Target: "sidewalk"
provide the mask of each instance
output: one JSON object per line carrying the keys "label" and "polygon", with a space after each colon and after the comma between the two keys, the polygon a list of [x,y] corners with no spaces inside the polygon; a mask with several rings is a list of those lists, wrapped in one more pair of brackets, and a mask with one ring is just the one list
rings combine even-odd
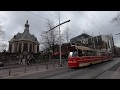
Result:
{"label": "sidewalk", "polygon": [[116,72],[115,70],[115,72],[111,78],[112,79],[120,79],[120,65],[118,69],[117,70]]}
{"label": "sidewalk", "polygon": [[[37,69],[36,67],[37,65],[32,66],[36,68],[33,70],[28,70],[24,71],[20,72],[22,71],[11,73],[10,75],[7,73],[0,76],[0,79],[15,79],[15,78],[27,75],[36,73],[41,72],[50,71],[48,70],[53,70],[57,69],[67,67],[67,62],[66,64],[65,62],[66,65],[64,65],[61,67],[60,67],[58,63],[54,63],[56,64],[49,64],[48,67],[46,63],[46,65],[44,64],[45,65],[40,65]],[[27,67],[30,68],[32,67]]]}
{"label": "sidewalk", "polygon": [[44,65],[48,63],[49,62],[44,63],[46,62],[42,62],[40,63],[33,63],[29,65],[25,65],[27,64],[23,65],[18,63],[14,64],[9,64],[2,67],[0,68],[4,69],[15,68],[24,67],[29,66],[27,67],[31,66],[40,65]]}
{"label": "sidewalk", "polygon": [[[3,66],[2,69],[6,69],[13,68],[26,67],[26,66],[30,67],[28,66],[40,65],[44,65],[52,63],[59,63],[59,60],[55,59],[54,60],[46,61],[47,62],[44,61],[33,63],[29,65],[25,65],[27,64],[23,65],[18,63],[12,64],[8,64]],[[64,61],[66,62],[66,58],[65,60],[63,58],[63,62]]]}

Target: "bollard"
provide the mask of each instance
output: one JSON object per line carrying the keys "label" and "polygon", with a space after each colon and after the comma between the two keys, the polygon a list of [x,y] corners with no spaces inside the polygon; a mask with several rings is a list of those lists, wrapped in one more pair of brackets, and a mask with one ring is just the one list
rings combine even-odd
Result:
{"label": "bollard", "polygon": [[64,61],[64,66],[66,66],[66,63]]}
{"label": "bollard", "polygon": [[9,77],[11,74],[11,69],[9,69]]}
{"label": "bollard", "polygon": [[26,66],[25,68],[25,74],[26,72]]}
{"label": "bollard", "polygon": [[63,67],[62,63],[58,65],[60,65],[60,67]]}
{"label": "bollard", "polygon": [[55,68],[55,63],[53,63],[53,68]]}
{"label": "bollard", "polygon": [[48,69],[48,64],[46,64],[46,69]]}
{"label": "bollard", "polygon": [[66,63],[63,64],[66,66]]}
{"label": "bollard", "polygon": [[45,63],[46,65],[46,60]]}
{"label": "bollard", "polygon": [[37,70],[38,72],[38,68],[37,66]]}
{"label": "bollard", "polygon": [[63,61],[64,67],[65,65],[65,61]]}

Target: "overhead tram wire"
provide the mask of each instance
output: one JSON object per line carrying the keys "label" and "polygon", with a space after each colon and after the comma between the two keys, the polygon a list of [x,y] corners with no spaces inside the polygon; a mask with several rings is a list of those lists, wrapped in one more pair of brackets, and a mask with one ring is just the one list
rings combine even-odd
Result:
{"label": "overhead tram wire", "polygon": [[[55,22],[56,25],[59,24],[54,21],[43,17],[37,14],[33,13],[29,11],[25,11],[27,12],[34,15],[43,19],[47,21],[51,21]],[[61,25],[61,27],[62,27],[62,26]]]}
{"label": "overhead tram wire", "polygon": [[[29,11],[25,11],[27,12],[34,15],[47,21],[51,21],[55,22],[56,21],[50,20],[39,15]],[[73,26],[79,29],[79,28],[73,25],[71,26]],[[57,24],[57,23],[56,22],[56,24]],[[74,33],[75,33],[75,32],[74,31]]]}
{"label": "overhead tram wire", "polygon": [[[88,17],[84,14],[85,13],[81,11],[81,13],[89,19],[92,23],[93,24],[101,30],[101,28],[97,26],[95,22],[93,21]],[[105,33],[105,32],[104,31],[104,33]]]}
{"label": "overhead tram wire", "polygon": [[[75,26],[73,24],[69,26],[73,26],[79,29],[79,28]],[[60,20],[63,20],[64,20],[61,16]],[[58,18],[55,14],[54,16],[57,18]],[[49,11],[48,14],[49,12],[52,16],[53,14],[52,15]],[[61,18],[62,18],[63,19],[61,19]]]}
{"label": "overhead tram wire", "polygon": [[[73,26],[74,27],[79,29],[79,30],[81,29],[73,24],[69,25],[71,28]],[[64,20],[61,16],[60,20]],[[72,33],[76,33],[75,34],[79,32],[74,32],[76,31],[72,32]],[[54,15],[56,18],[58,18],[58,16]],[[49,13],[52,15],[53,15],[52,13],[48,12]]]}
{"label": "overhead tram wire", "polygon": [[[107,34],[108,35],[112,35],[110,34],[106,31],[106,29],[107,28],[103,26],[97,18],[89,11],[93,17],[93,18],[97,20],[99,24],[101,24],[101,26],[105,29],[104,32],[105,30]],[[112,34],[113,35],[115,32],[112,33]]]}
{"label": "overhead tram wire", "polygon": [[[82,19],[86,19],[82,14],[81,17],[82,15]],[[89,30],[92,30],[92,28],[95,28],[93,27],[91,28],[90,26],[87,27],[90,27]],[[76,12],[75,15],[76,13],[80,15],[80,14]],[[90,33],[89,31],[87,32]],[[82,31],[84,31],[83,29]]]}
{"label": "overhead tram wire", "polygon": [[[36,14],[29,11],[26,11],[36,16],[48,21],[52,21],[54,22],[56,21],[50,20],[48,19]],[[90,21],[85,17],[90,23],[92,21]],[[92,23],[96,25],[93,21]],[[84,13],[83,14],[86,16]],[[81,15],[83,16],[82,13]],[[77,26],[77,28],[78,28],[78,27]]]}
{"label": "overhead tram wire", "polygon": [[29,11],[27,11],[27,12],[39,17],[45,20],[50,21],[50,20],[45,18],[41,16],[36,14]]}
{"label": "overhead tram wire", "polygon": [[[92,23],[91,20],[88,19],[88,17],[86,17],[86,15],[78,11],[79,14],[81,15],[88,21],[94,25],[93,21]],[[98,28],[97,27],[97,29],[98,29]]]}
{"label": "overhead tram wire", "polygon": [[[101,24],[102,27],[97,26],[97,24],[92,20],[91,20],[99,29],[103,30],[104,34],[108,34],[107,33],[103,28],[104,28]],[[101,23],[96,19],[98,21],[99,25]],[[92,16],[94,19],[95,21],[95,17]]]}
{"label": "overhead tram wire", "polygon": [[[79,13],[79,12],[78,10],[78,14],[82,16],[85,18],[83,19],[86,19],[91,23],[95,25],[96,25],[93,20],[92,22],[91,19],[88,18],[90,17],[88,17],[83,13]],[[100,29],[97,25],[96,28],[97,26],[97,30],[99,28]],[[81,12],[82,12],[82,11],[81,10]],[[83,16],[83,15],[84,15],[85,16]]]}
{"label": "overhead tram wire", "polygon": [[[34,15],[47,21],[51,21],[55,22],[55,21],[47,19],[41,16],[36,14],[29,11],[25,11],[27,12]],[[57,23],[56,24],[57,26]]]}
{"label": "overhead tram wire", "polygon": [[[96,21],[101,25],[101,29],[106,30],[106,29],[100,22],[90,11],[89,12]],[[107,30],[106,33],[108,33]]]}
{"label": "overhead tram wire", "polygon": [[[41,16],[36,14],[29,11],[26,12],[30,12],[28,13],[32,14],[43,19],[48,21],[52,21],[55,22],[55,21],[47,19]],[[57,23],[56,23],[57,25],[59,24]]]}
{"label": "overhead tram wire", "polygon": [[[81,10],[81,12],[77,12],[79,13],[85,18],[92,24],[95,26],[96,26],[97,30],[101,30],[102,29],[98,27],[95,23],[96,22],[93,22],[90,18],[89,20],[89,16],[88,18]],[[96,29],[95,28],[95,30],[96,30]]]}

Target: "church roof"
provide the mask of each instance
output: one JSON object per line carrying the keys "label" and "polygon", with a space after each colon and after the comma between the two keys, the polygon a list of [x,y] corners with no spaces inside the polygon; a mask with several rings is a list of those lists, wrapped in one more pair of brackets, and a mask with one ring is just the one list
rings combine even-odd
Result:
{"label": "church roof", "polygon": [[28,20],[25,25],[25,29],[23,33],[19,33],[19,32],[15,35],[14,36],[9,42],[18,41],[24,40],[29,41],[35,42],[39,43],[36,37],[35,36],[30,34],[29,31],[29,29]]}

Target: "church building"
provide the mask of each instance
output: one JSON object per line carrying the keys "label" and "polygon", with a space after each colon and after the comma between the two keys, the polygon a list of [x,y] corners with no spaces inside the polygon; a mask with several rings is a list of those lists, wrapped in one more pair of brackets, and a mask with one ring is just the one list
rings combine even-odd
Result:
{"label": "church building", "polygon": [[29,26],[28,21],[27,19],[25,26],[24,32],[23,33],[19,33],[19,32],[15,35],[14,36],[9,42],[9,52],[12,53],[21,53],[25,52],[30,53],[38,53],[39,51],[39,43],[37,39],[34,35],[31,35],[29,31]]}

